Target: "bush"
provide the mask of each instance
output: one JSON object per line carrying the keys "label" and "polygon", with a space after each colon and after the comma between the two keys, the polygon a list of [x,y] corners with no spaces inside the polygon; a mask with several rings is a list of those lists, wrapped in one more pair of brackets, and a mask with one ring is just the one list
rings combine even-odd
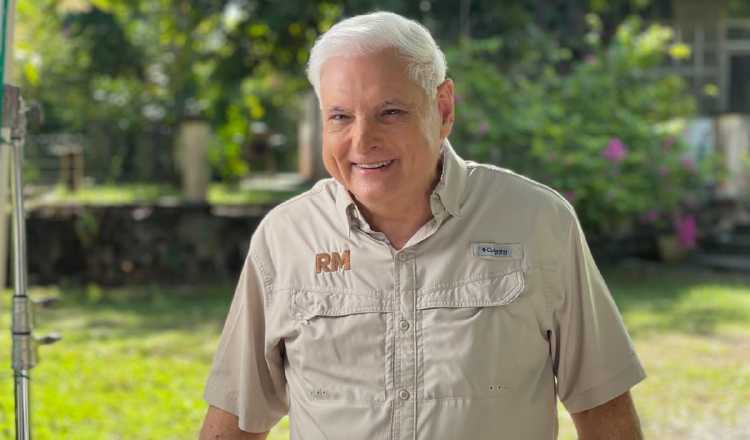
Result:
{"label": "bush", "polygon": [[526,32],[526,47],[517,64],[498,70],[498,60],[506,46],[503,40],[464,41],[447,52],[451,73],[457,83],[457,121],[452,139],[457,149],[472,159],[495,163],[533,178],[557,189],[575,206],[582,223],[589,234],[601,237],[624,237],[638,221],[655,222],[680,218],[680,212],[693,204],[706,181],[708,161],[697,163],[679,137],[686,119],[694,114],[695,106],[680,77],[659,73],[668,56],[683,56],[689,48],[673,44],[671,29],[658,25],[645,26],[634,17],[622,23],[608,46],[600,42],[600,24],[596,16],[588,16],[591,32],[586,36],[591,51],[574,59],[571,51],[558,46],[542,34],[532,29]]}

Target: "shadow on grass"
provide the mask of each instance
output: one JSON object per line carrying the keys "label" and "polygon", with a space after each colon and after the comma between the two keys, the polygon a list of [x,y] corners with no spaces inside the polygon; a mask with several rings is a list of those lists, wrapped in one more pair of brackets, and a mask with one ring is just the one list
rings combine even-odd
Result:
{"label": "shadow on grass", "polygon": [[634,336],[646,335],[659,332],[667,332],[709,336],[715,334],[721,326],[736,326],[743,327],[750,333],[750,279],[745,275],[711,271],[687,266],[680,267],[662,266],[626,265],[606,268],[603,272],[620,310],[625,318],[630,333]]}
{"label": "shadow on grass", "polygon": [[[132,286],[110,289],[94,286],[52,289],[63,301],[55,310],[41,312],[45,327],[75,330],[71,336],[76,338],[93,336],[99,339],[118,339],[137,338],[171,331],[184,332],[199,332],[218,335],[223,325],[234,291],[234,286],[230,281],[220,285],[191,286],[187,287]],[[750,278],[728,274],[691,270],[687,268],[622,266],[606,268],[603,272],[632,336],[638,336],[667,332],[711,336],[722,326],[731,325],[739,327],[750,333]]]}
{"label": "shadow on grass", "polygon": [[[93,333],[100,339],[122,339],[132,337],[137,338],[167,331],[206,331],[219,333],[224,322],[234,291],[234,285],[228,283],[220,285],[192,286],[186,287],[133,286],[108,289],[97,286],[77,287],[63,287],[53,293],[61,299],[55,308],[41,312],[38,318],[43,319],[45,328],[60,327],[63,334],[68,329]],[[42,296],[44,292],[31,290],[31,296]]]}

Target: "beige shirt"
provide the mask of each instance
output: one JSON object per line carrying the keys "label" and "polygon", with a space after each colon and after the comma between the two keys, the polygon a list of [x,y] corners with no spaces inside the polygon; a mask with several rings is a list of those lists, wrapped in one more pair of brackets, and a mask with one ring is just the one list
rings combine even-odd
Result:
{"label": "beige shirt", "polygon": [[392,248],[383,234],[371,230],[344,187],[332,179],[320,181],[311,190],[278,206],[265,217],[253,236],[249,252],[223,332],[204,394],[208,403],[239,416],[239,428],[252,432],[267,431],[288,412],[292,440],[415,440],[554,439],[557,434],[556,398],[573,413],[597,406],[621,394],[645,377],[616,307],[593,260],[572,207],[555,191],[509,171],[460,159],[447,142],[444,146],[442,178],[429,199],[434,216],[399,252]]}

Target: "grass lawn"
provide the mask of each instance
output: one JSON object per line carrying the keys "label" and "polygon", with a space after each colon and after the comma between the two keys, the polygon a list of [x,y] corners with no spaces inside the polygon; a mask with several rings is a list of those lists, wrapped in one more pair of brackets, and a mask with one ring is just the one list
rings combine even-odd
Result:
{"label": "grass lawn", "polygon": [[[135,183],[128,184],[85,186],[75,192],[70,192],[63,186],[59,185],[38,199],[29,202],[30,207],[39,204],[64,204],[109,205],[139,203],[154,203],[160,201],[178,202],[182,197],[179,188],[163,184]],[[248,189],[221,183],[213,183],[208,186],[207,202],[216,205],[234,205],[238,204],[265,205],[274,205],[304,191],[306,187],[293,188],[288,190]]]}
{"label": "grass lawn", "polygon": [[[35,439],[194,439],[206,407],[200,396],[228,305],[233,285],[183,288],[135,287],[102,290],[98,287],[33,289],[32,296],[55,295],[63,299],[57,309],[38,313],[38,334],[51,329],[62,331],[65,339],[56,345],[42,348],[40,365],[32,371],[32,404]],[[622,268],[608,272],[608,279],[650,377],[633,391],[648,439],[750,439],[750,280],[726,275],[710,275],[679,270]],[[13,387],[9,356],[9,292],[2,297],[0,344],[0,364],[6,368],[0,376],[0,439],[13,439]],[[561,409],[561,439],[575,439],[569,416]],[[285,419],[273,430],[270,440],[288,439]]]}

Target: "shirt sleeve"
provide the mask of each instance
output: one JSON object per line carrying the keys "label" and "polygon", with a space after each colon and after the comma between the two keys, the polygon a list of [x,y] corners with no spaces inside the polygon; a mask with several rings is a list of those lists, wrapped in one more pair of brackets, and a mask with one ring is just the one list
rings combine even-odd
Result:
{"label": "shirt sleeve", "polygon": [[560,296],[554,308],[553,355],[559,397],[570,413],[580,412],[600,405],[620,395],[645,378],[645,373],[634,349],[616,305],[593,259],[578,221],[574,217],[562,251]]}
{"label": "shirt sleeve", "polygon": [[249,432],[267,432],[288,412],[288,401],[283,364],[281,341],[269,338],[266,308],[265,282],[258,266],[250,253],[246,260],[232,301],[205,389],[204,397],[207,403],[238,416],[240,429]]}

